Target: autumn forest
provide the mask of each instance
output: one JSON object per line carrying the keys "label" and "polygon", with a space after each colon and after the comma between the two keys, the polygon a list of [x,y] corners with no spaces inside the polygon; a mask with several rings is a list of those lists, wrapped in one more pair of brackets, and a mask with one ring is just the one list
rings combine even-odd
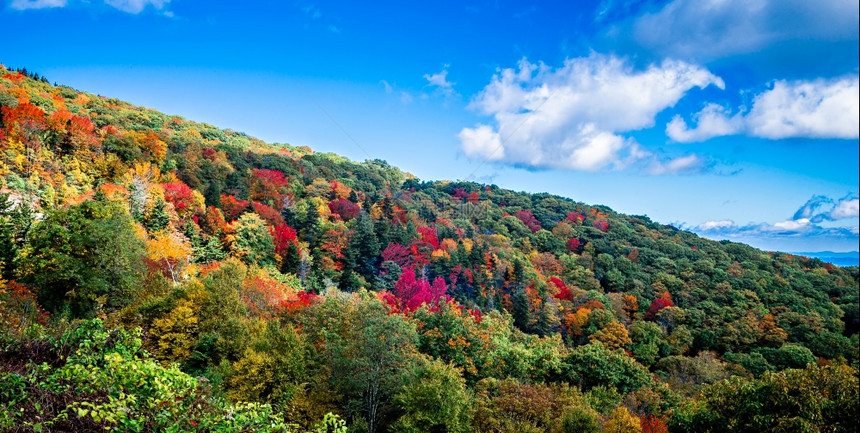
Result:
{"label": "autumn forest", "polygon": [[33,72],[0,68],[0,432],[50,431],[495,432],[848,432],[857,430],[858,384],[858,269],[726,241],[717,242],[638,216],[549,194],[529,194],[473,182],[423,181],[379,159],[357,162],[304,147],[266,143],[241,133],[54,84]]}

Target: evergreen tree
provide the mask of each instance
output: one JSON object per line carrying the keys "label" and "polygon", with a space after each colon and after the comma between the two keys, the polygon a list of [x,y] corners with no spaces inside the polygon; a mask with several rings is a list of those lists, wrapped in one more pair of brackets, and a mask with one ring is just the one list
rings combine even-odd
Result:
{"label": "evergreen tree", "polygon": [[290,273],[298,274],[301,261],[301,256],[298,248],[294,243],[290,243],[288,246],[281,263],[280,271],[285,274]]}
{"label": "evergreen tree", "polygon": [[364,278],[368,282],[372,284],[376,274],[376,270],[380,248],[369,213],[363,212],[356,221],[355,231],[350,240],[345,260],[345,269],[353,270]]}
{"label": "evergreen tree", "polygon": [[155,203],[153,207],[143,215],[143,224],[149,233],[154,233],[162,230],[168,227],[170,223],[170,218],[165,209],[166,204],[163,199],[159,198]]}
{"label": "evergreen tree", "polygon": [[513,310],[512,314],[515,326],[524,331],[530,330],[530,320],[531,322],[529,300],[524,288],[525,287],[519,286],[514,291],[512,297]]}

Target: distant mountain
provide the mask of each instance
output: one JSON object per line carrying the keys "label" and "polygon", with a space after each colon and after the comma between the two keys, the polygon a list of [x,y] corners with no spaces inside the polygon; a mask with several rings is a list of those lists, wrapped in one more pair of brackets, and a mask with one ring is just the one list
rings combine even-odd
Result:
{"label": "distant mountain", "polygon": [[812,258],[816,258],[824,262],[833,264],[840,267],[853,266],[860,266],[860,252],[856,251],[850,252],[842,252],[823,251],[819,252],[797,252],[791,254]]}

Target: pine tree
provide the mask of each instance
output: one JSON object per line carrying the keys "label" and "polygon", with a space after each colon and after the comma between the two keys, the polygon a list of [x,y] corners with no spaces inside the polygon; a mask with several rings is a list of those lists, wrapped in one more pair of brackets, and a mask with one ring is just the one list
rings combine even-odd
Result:
{"label": "pine tree", "polygon": [[372,284],[376,274],[376,270],[380,249],[371,218],[366,212],[363,212],[356,221],[355,233],[351,237],[348,249],[346,253],[345,267],[349,267],[364,278],[367,281]]}
{"label": "pine tree", "polygon": [[524,288],[521,286],[516,288],[512,296],[513,309],[512,314],[515,326],[524,331],[530,330],[530,321],[531,323],[529,300]]}
{"label": "pine tree", "polygon": [[285,274],[290,273],[298,273],[301,262],[301,256],[298,247],[294,243],[290,243],[282,259],[280,271]]}
{"label": "pine tree", "polygon": [[166,205],[164,201],[159,198],[152,209],[145,213],[143,217],[143,223],[148,232],[152,233],[160,231],[168,227],[170,223],[170,218],[164,209]]}

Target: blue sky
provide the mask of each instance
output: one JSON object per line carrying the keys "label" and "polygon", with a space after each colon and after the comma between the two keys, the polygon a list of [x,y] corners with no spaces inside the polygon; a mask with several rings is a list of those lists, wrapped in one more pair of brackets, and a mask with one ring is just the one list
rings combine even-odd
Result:
{"label": "blue sky", "polygon": [[0,21],[7,39],[0,51],[0,63],[37,71],[52,81],[246,133],[268,141],[307,146],[356,159],[381,158],[424,179],[468,179],[531,192],[549,192],[686,228],[713,239],[732,239],[771,251],[853,251],[858,249],[858,104],[858,5],[856,1],[686,0],[662,1],[604,0],[528,6],[517,2],[376,2],[372,8],[355,2],[327,3],[304,1],[207,2],[180,0],[11,0],[1,6]]}

